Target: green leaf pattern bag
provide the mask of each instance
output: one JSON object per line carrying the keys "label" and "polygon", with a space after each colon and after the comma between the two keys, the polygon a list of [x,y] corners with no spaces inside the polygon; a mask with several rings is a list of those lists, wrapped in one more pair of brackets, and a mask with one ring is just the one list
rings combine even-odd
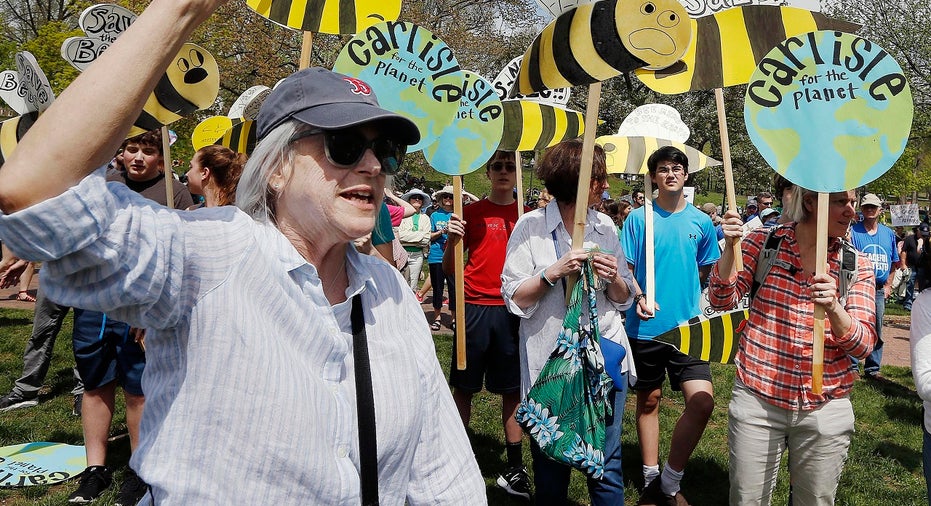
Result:
{"label": "green leaf pattern bag", "polygon": [[[586,261],[579,280],[573,288],[562,330],[556,338],[556,347],[544,365],[538,378],[518,408],[515,417],[524,430],[535,440],[543,454],[556,461],[580,470],[591,478],[601,479],[604,469],[605,423],[612,409],[607,397],[614,383],[605,371],[604,362],[599,343],[600,335],[597,319],[595,280],[591,261]],[[588,323],[584,322],[583,299],[588,303]]]}

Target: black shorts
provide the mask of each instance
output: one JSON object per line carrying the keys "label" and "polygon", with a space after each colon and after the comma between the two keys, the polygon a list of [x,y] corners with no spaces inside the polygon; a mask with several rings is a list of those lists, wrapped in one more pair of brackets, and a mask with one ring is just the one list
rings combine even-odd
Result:
{"label": "black shorts", "polygon": [[128,324],[110,319],[102,313],[74,308],[73,347],[77,369],[86,390],[94,390],[115,381],[127,392],[134,395],[143,395],[141,380],[145,365],[146,357],[141,347],[129,334],[130,328]]}
{"label": "black shorts", "polygon": [[651,340],[630,339],[631,350],[637,373],[637,383],[630,388],[637,390],[651,390],[661,387],[668,372],[672,389],[676,391],[681,391],[681,383],[693,380],[703,380],[712,381],[709,363],[682,353],[671,345]]}
{"label": "black shorts", "polygon": [[450,385],[465,392],[474,393],[481,391],[484,382],[487,391],[498,394],[519,393],[521,383],[519,349],[519,318],[509,313],[504,306],[496,306],[465,304],[466,369],[461,371],[456,369],[457,354],[454,341],[450,377]]}

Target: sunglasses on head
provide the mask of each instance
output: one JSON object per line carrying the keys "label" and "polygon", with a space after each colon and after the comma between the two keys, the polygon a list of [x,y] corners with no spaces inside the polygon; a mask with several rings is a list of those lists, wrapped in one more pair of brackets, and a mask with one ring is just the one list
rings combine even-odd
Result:
{"label": "sunglasses on head", "polygon": [[293,143],[303,138],[319,134],[324,136],[325,153],[328,161],[339,168],[351,168],[356,166],[363,157],[366,150],[371,149],[381,165],[382,171],[388,175],[393,175],[397,173],[406,153],[407,145],[399,143],[388,137],[379,137],[369,140],[363,132],[357,129],[351,128],[336,130],[313,129],[297,133],[290,138],[289,143]]}

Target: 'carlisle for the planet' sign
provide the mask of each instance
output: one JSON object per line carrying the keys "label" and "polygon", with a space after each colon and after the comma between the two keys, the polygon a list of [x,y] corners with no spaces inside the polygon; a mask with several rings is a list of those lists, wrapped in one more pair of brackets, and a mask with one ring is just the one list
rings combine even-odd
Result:
{"label": "'carlisle for the planet' sign", "polygon": [[748,85],[745,103],[745,123],[751,139],[763,157],[776,171],[795,183],[814,191],[831,192],[852,189],[874,180],[891,167],[903,152],[912,123],[913,107],[911,91],[900,66],[885,50],[864,38],[838,31],[816,31],[789,38],[775,47],[761,60]]}
{"label": "'carlisle for the planet' sign", "polygon": [[372,87],[382,107],[411,119],[420,130],[421,138],[419,143],[409,148],[410,152],[419,150],[433,143],[453,121],[458,113],[463,84],[461,69],[453,52],[446,44],[430,31],[408,22],[385,22],[370,27],[359,33],[343,47],[335,63],[334,71],[360,79]]}

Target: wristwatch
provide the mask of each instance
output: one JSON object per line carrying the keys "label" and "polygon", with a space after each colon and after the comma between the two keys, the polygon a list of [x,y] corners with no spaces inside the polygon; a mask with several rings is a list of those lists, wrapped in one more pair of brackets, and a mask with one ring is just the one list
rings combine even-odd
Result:
{"label": "wristwatch", "polygon": [[636,295],[635,295],[633,299],[633,304],[638,304],[640,300],[645,298],[646,297],[645,293],[641,293]]}

